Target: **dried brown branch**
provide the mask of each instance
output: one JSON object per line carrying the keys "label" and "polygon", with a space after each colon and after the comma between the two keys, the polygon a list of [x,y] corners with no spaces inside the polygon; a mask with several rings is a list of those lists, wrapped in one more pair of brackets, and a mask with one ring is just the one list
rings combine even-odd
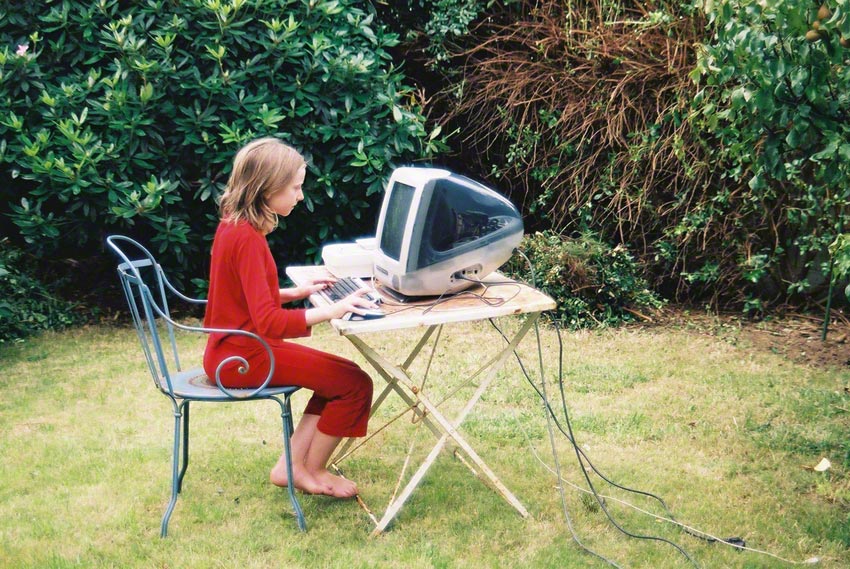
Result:
{"label": "dried brown branch", "polygon": [[[447,91],[441,94],[448,112],[442,122],[463,125],[463,157],[479,161],[478,172],[490,172],[495,164],[513,198],[527,208],[543,199],[551,225],[563,232],[579,228],[588,211],[594,227],[614,240],[642,247],[642,256],[651,257],[653,244],[671,227],[704,206],[705,188],[723,185],[709,159],[711,151],[691,135],[689,123],[684,118],[695,89],[688,76],[693,67],[704,23],[682,16],[652,23],[648,16],[663,9],[676,15],[679,5],[662,0],[624,2],[531,0],[524,2],[519,16],[487,18],[472,32],[472,40],[455,54],[453,63],[462,69],[463,92],[459,100]],[[697,269],[705,250],[734,266],[740,251],[723,240],[741,220],[720,218],[722,223],[706,224],[702,232],[681,234],[678,257],[658,275],[660,279],[678,279],[677,288],[686,293],[690,285],[679,277],[681,271]]]}

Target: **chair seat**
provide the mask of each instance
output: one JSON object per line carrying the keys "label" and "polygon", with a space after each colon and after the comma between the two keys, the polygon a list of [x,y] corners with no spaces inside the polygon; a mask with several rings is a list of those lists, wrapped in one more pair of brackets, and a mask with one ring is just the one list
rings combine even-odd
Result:
{"label": "chair seat", "polygon": [[[216,401],[231,401],[240,397],[240,395],[252,393],[257,388],[237,389],[239,388],[228,389],[235,397],[230,397],[219,389],[215,382],[211,380],[201,367],[171,374],[174,395],[182,399]],[[299,390],[299,386],[279,386],[277,387],[268,387],[256,394],[255,398],[269,397],[286,394],[291,394]]]}

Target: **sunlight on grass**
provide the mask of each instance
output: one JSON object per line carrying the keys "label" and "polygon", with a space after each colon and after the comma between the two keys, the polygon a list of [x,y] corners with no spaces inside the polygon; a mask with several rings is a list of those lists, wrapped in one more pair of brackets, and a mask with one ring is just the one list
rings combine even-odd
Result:
{"label": "sunlight on grass", "polygon": [[[286,493],[268,483],[268,472],[281,451],[280,418],[275,403],[193,406],[190,466],[166,539],[159,539],[159,522],[170,493],[171,407],[154,389],[132,329],[102,326],[43,336],[0,349],[0,427],[5,433],[0,446],[0,559],[10,567],[567,567],[605,566],[576,545],[564,519],[542,403],[512,357],[460,429],[500,479],[527,507],[532,517],[523,519],[458,460],[449,444],[385,534],[370,539],[371,520],[355,502],[301,495],[309,532],[298,533]],[[798,562],[817,555],[823,568],[850,566],[850,400],[848,371],[811,369],[687,331],[626,329],[564,334],[564,397],[578,442],[602,474],[621,485],[661,496],[679,521],[722,538],[741,536],[749,546]],[[379,517],[396,488],[407,456],[411,457],[402,486],[435,441],[423,424],[406,414],[378,433],[379,425],[405,411],[398,397],[390,397],[369,426],[375,437],[342,462],[345,474],[358,482],[363,498]],[[630,567],[688,567],[688,561],[669,544],[626,537],[614,528],[587,489],[584,473],[566,436],[555,431],[557,455],[565,483],[567,512],[581,542],[602,555]],[[410,369],[417,383],[427,367],[429,396],[450,419],[457,414],[480,382],[460,382],[500,349],[501,338],[487,323],[445,328],[429,368],[427,349]],[[590,474],[615,521],[631,533],[662,537],[680,544],[703,567],[786,567],[779,559],[695,539],[676,527],[620,503],[625,501],[659,516],[668,516],[657,499],[619,489]],[[552,329],[540,328],[548,397],[561,425],[566,427],[557,375],[558,340]],[[304,343],[350,357],[368,368],[348,341],[322,326]],[[380,351],[397,362],[419,337],[416,330],[381,338]],[[531,381],[542,390],[533,331],[518,350]],[[198,361],[204,346],[194,338],[186,347]],[[825,456],[833,467],[824,473],[812,468]],[[293,400],[298,415],[309,394],[301,392]],[[519,322],[508,319],[498,324],[514,331]],[[376,393],[385,385],[375,373]]]}

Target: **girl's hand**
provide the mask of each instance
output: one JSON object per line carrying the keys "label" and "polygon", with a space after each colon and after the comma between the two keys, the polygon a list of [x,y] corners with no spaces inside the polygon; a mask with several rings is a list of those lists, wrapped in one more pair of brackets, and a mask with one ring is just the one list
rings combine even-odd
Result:
{"label": "girl's hand", "polygon": [[285,303],[303,299],[318,291],[322,290],[336,282],[335,278],[319,278],[317,279],[312,279],[305,284],[292,288],[281,288],[279,291],[281,303]]}
{"label": "girl's hand", "polygon": [[324,289],[330,286],[336,282],[336,279],[332,278],[322,278],[320,279],[314,279],[303,285],[298,288],[302,296],[299,298],[305,298],[316,292]]}
{"label": "girl's hand", "polygon": [[379,306],[363,296],[369,292],[374,292],[373,289],[360,289],[348,296],[335,303],[331,307],[331,318],[342,318],[346,313],[351,312],[355,314],[363,314],[364,310],[369,309],[375,309]]}
{"label": "girl's hand", "polygon": [[305,316],[307,325],[312,326],[318,323],[337,318],[342,318],[346,313],[351,312],[357,314],[363,314],[364,310],[377,308],[376,304],[363,297],[367,292],[375,292],[371,289],[361,289],[331,305],[308,309]]}

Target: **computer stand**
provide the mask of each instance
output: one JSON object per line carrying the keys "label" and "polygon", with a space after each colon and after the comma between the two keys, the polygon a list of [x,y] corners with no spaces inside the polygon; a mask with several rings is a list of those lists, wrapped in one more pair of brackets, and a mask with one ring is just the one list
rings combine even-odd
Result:
{"label": "computer stand", "polygon": [[426,302],[435,300],[441,298],[445,298],[453,295],[429,296],[409,296],[388,287],[384,285],[380,287],[380,292],[390,297],[395,301],[401,304],[410,304],[420,302]]}

